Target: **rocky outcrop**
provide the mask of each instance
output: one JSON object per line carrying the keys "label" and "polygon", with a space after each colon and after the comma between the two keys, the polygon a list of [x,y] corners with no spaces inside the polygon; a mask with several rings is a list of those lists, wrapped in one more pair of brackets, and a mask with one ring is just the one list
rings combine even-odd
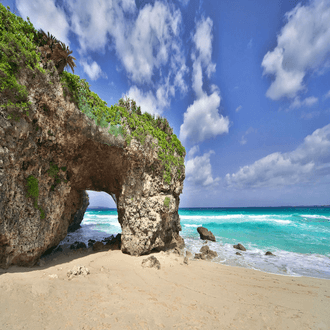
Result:
{"label": "rocky outcrop", "polygon": [[233,245],[234,248],[237,249],[241,250],[242,251],[246,251],[246,249],[242,244],[238,243],[237,245]]}
{"label": "rocky outcrop", "polygon": [[76,213],[74,217],[73,221],[70,225],[68,229],[68,232],[73,232],[80,228],[81,227],[80,225],[84,217],[85,212],[89,204],[89,197],[86,191],[82,191],[81,193],[82,195],[81,202],[82,204],[78,211]]}
{"label": "rocky outcrop", "polygon": [[196,253],[194,258],[196,259],[209,260],[214,258],[218,256],[217,252],[210,250],[209,246],[205,245],[200,249],[200,253]]}
{"label": "rocky outcrop", "polygon": [[[25,66],[23,56],[17,63],[15,76],[19,86],[23,86],[27,93],[26,99],[14,89],[2,89],[0,97],[0,267],[7,267],[13,264],[27,266],[36,264],[40,256],[46,251],[56,246],[64,239],[71,224],[75,225],[75,217],[79,211],[79,219],[83,216],[84,190],[104,191],[113,196],[117,204],[118,220],[122,228],[121,243],[121,251],[133,255],[141,255],[185,245],[179,234],[181,228],[178,210],[185,175],[183,163],[185,152],[178,140],[161,120],[157,122],[148,115],[126,111],[123,106],[117,106],[116,119],[119,124],[111,125],[113,108],[107,108],[101,122],[82,111],[82,107],[75,97],[78,89],[82,92],[82,84],[77,77],[64,71],[60,77],[53,62],[46,59],[29,64],[32,68]],[[96,114],[105,107],[104,102],[94,95],[88,99],[89,105]],[[143,121],[143,129],[133,125]],[[164,160],[169,159],[169,154],[173,155],[173,163]],[[126,134],[111,134],[117,130]],[[17,107],[25,101],[25,107]],[[149,134],[147,129],[156,133]],[[4,76],[0,69],[0,77]]]}
{"label": "rocky outcrop", "polygon": [[206,228],[202,227],[198,227],[197,230],[200,235],[200,238],[204,240],[216,241],[215,237],[214,237],[213,233]]}

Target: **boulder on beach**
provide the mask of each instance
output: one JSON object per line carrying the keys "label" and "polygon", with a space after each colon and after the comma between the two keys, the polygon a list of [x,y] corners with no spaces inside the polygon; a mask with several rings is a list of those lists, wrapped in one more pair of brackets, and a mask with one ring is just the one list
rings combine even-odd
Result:
{"label": "boulder on beach", "polygon": [[153,256],[151,256],[143,260],[142,263],[142,267],[144,268],[148,267],[149,268],[153,268],[160,269],[161,267],[161,265],[157,258]]}
{"label": "boulder on beach", "polygon": [[207,228],[202,227],[198,227],[197,230],[200,235],[200,238],[204,240],[216,241],[215,237],[212,232],[207,229]]}
{"label": "boulder on beach", "polygon": [[264,254],[267,255],[275,256],[272,252],[268,251]]}
{"label": "boulder on beach", "polygon": [[237,255],[243,256],[242,255],[240,252],[236,252],[236,256]]}
{"label": "boulder on beach", "polygon": [[246,249],[242,244],[238,243],[237,245],[233,245],[234,248],[237,249],[241,250],[242,251],[246,251]]}
{"label": "boulder on beach", "polygon": [[196,253],[195,255],[195,259],[209,260],[214,258],[218,256],[217,252],[214,251],[209,249],[209,246],[205,245],[207,246],[203,246],[200,250],[200,253]]}

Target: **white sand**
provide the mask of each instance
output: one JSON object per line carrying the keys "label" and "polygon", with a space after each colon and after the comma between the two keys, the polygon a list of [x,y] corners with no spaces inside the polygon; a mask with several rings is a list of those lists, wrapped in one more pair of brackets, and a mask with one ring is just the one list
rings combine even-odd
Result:
{"label": "white sand", "polygon": [[[237,267],[231,267],[201,260],[192,261],[187,265],[183,263],[183,257],[162,252],[153,254],[161,262],[161,270],[141,267],[142,260],[149,256],[135,257],[123,254],[120,250],[95,253],[73,253],[69,256],[62,254],[42,267],[24,268],[15,266],[5,270],[0,269],[0,329],[62,329],[82,330],[99,329],[245,329],[253,330],[265,329],[319,329],[330,330],[330,280],[274,275]],[[66,273],[76,265],[86,266],[91,272],[85,276],[81,275],[69,280]]]}

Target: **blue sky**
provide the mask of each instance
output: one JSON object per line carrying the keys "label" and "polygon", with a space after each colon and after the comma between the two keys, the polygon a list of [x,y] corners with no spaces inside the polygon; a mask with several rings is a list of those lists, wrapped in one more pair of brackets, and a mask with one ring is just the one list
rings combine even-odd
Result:
{"label": "blue sky", "polygon": [[[36,29],[41,28],[66,44],[72,50],[76,65],[74,73],[87,80],[91,89],[110,105],[117,103],[125,94],[140,105],[142,111],[165,116],[186,149],[186,177],[179,207],[224,207],[302,205],[323,205],[330,203],[330,0],[305,1],[225,0],[182,0],[170,1],[118,0],[69,0],[65,1],[45,0],[4,0],[0,2],[25,20],[28,16]],[[91,205],[116,206],[107,194],[89,192]]]}

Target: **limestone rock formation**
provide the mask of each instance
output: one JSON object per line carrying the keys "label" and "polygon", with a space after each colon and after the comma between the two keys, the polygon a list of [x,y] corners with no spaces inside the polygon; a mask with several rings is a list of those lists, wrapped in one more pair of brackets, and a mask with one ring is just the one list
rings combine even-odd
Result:
{"label": "limestone rock formation", "polygon": [[[133,255],[141,255],[156,251],[183,246],[184,242],[179,233],[181,229],[178,209],[185,176],[183,163],[185,152],[177,138],[163,121],[152,119],[151,115],[129,112],[121,105],[116,105],[116,125],[112,125],[112,108],[107,108],[100,123],[96,117],[106,105],[82,83],[79,77],[64,71],[60,76],[53,61],[43,58],[31,59],[28,67],[18,44],[10,41],[9,46],[17,48],[18,59],[14,69],[7,72],[16,78],[18,85],[0,90],[0,267],[7,267],[13,264],[25,266],[34,265],[45,251],[59,244],[66,237],[69,226],[74,223],[78,210],[81,218],[85,190],[104,191],[112,195],[116,201],[119,221],[122,229],[121,251]],[[82,111],[82,92],[88,98],[89,110]],[[31,40],[26,40],[25,47],[40,56],[37,45],[29,47]],[[0,28],[0,32],[13,38],[18,34],[10,34],[10,23],[5,31]],[[26,96],[18,91],[21,87],[26,91]],[[133,123],[143,123],[143,127],[135,127]],[[117,130],[125,134],[111,134]],[[6,77],[0,69],[0,78]],[[7,57],[2,53],[1,62]],[[0,41],[0,50],[5,48]],[[0,15],[4,7],[0,4]],[[167,161],[171,155],[173,162]]]}
{"label": "limestone rock formation", "polygon": [[211,231],[210,231],[206,228],[202,227],[198,227],[197,230],[200,235],[200,238],[204,240],[216,241],[215,237]]}
{"label": "limestone rock formation", "polygon": [[80,225],[83,219],[85,211],[86,211],[89,204],[89,197],[86,191],[81,191],[82,195],[83,195],[81,200],[82,204],[78,211],[76,213],[74,217],[73,221],[70,225],[68,229],[68,232],[73,232],[80,228]]}

